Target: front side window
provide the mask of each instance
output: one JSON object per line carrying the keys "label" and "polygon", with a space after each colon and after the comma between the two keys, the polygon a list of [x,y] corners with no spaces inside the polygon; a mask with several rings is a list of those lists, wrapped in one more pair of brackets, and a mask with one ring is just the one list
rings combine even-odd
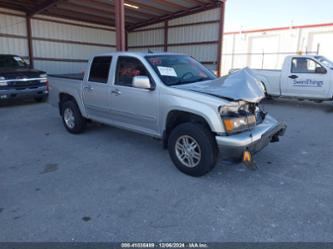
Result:
{"label": "front side window", "polygon": [[318,69],[323,68],[322,66],[313,60],[308,58],[294,58],[292,61],[292,65],[291,72],[294,73],[316,73]]}
{"label": "front side window", "polygon": [[118,61],[116,77],[116,85],[119,85],[132,87],[133,78],[136,76],[145,76],[150,77],[148,71],[139,59],[132,57],[119,57]]}
{"label": "front side window", "polygon": [[109,75],[110,68],[112,60],[112,57],[108,56],[103,56],[99,57],[95,57],[92,62],[91,67],[89,78],[89,81],[94,82],[103,83],[107,83]]}
{"label": "front side window", "polygon": [[197,61],[190,56],[182,55],[150,55],[145,57],[163,82],[163,83],[169,86],[192,83],[201,81],[210,80],[216,79],[216,76],[205,67]]}
{"label": "front side window", "polygon": [[18,56],[6,55],[0,55],[0,68],[27,68],[28,66],[28,65],[24,60],[24,59]]}

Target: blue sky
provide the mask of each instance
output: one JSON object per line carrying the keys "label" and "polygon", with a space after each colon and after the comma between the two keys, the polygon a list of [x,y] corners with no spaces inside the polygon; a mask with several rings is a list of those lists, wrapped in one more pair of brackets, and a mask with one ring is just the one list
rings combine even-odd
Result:
{"label": "blue sky", "polygon": [[286,26],[290,26],[291,24],[296,25],[312,24],[333,22],[333,0],[227,0],[226,16],[225,31],[239,31],[243,26],[242,30],[261,28]]}

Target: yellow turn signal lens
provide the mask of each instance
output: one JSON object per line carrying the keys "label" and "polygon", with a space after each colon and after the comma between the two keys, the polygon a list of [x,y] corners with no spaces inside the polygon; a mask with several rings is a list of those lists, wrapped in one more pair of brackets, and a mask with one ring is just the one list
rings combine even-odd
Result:
{"label": "yellow turn signal lens", "polygon": [[224,119],[224,125],[227,132],[230,133],[233,131],[234,127],[234,121],[231,119]]}

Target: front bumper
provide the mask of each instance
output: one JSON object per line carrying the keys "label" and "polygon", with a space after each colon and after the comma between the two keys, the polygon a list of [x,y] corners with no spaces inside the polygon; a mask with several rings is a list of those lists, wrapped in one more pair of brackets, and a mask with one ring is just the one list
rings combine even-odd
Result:
{"label": "front bumper", "polygon": [[271,116],[267,115],[264,121],[253,129],[249,131],[237,134],[226,136],[216,136],[216,141],[221,152],[223,158],[228,159],[233,159],[237,160],[242,158],[244,151],[249,151],[254,154],[260,151],[270,143],[278,141],[278,137],[284,135],[285,131],[287,127],[284,123],[279,122],[273,118]]}
{"label": "front bumper", "polygon": [[14,99],[22,98],[37,97],[42,97],[48,95],[48,93],[47,86],[39,86],[41,87],[29,88],[28,88],[20,90],[14,89],[10,89],[0,90],[0,102],[1,100]]}

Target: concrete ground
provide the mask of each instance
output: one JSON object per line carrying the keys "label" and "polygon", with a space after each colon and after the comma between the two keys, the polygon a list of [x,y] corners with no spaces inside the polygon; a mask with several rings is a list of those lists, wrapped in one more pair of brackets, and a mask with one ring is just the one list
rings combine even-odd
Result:
{"label": "concrete ground", "polygon": [[163,150],[160,142],[144,136],[106,126],[90,125],[86,133],[79,135],[71,135],[65,131],[57,111],[46,104],[36,104],[32,102],[1,104],[0,112],[0,241],[187,241],[317,241],[333,241],[333,137],[332,133],[333,103],[318,104],[283,100],[265,102],[265,107],[273,116],[288,123],[288,131],[279,143],[271,145],[255,157],[259,168],[256,172],[246,170],[242,164],[234,164],[220,161],[212,173],[200,178],[193,178],[180,173],[170,161],[167,151]]}

